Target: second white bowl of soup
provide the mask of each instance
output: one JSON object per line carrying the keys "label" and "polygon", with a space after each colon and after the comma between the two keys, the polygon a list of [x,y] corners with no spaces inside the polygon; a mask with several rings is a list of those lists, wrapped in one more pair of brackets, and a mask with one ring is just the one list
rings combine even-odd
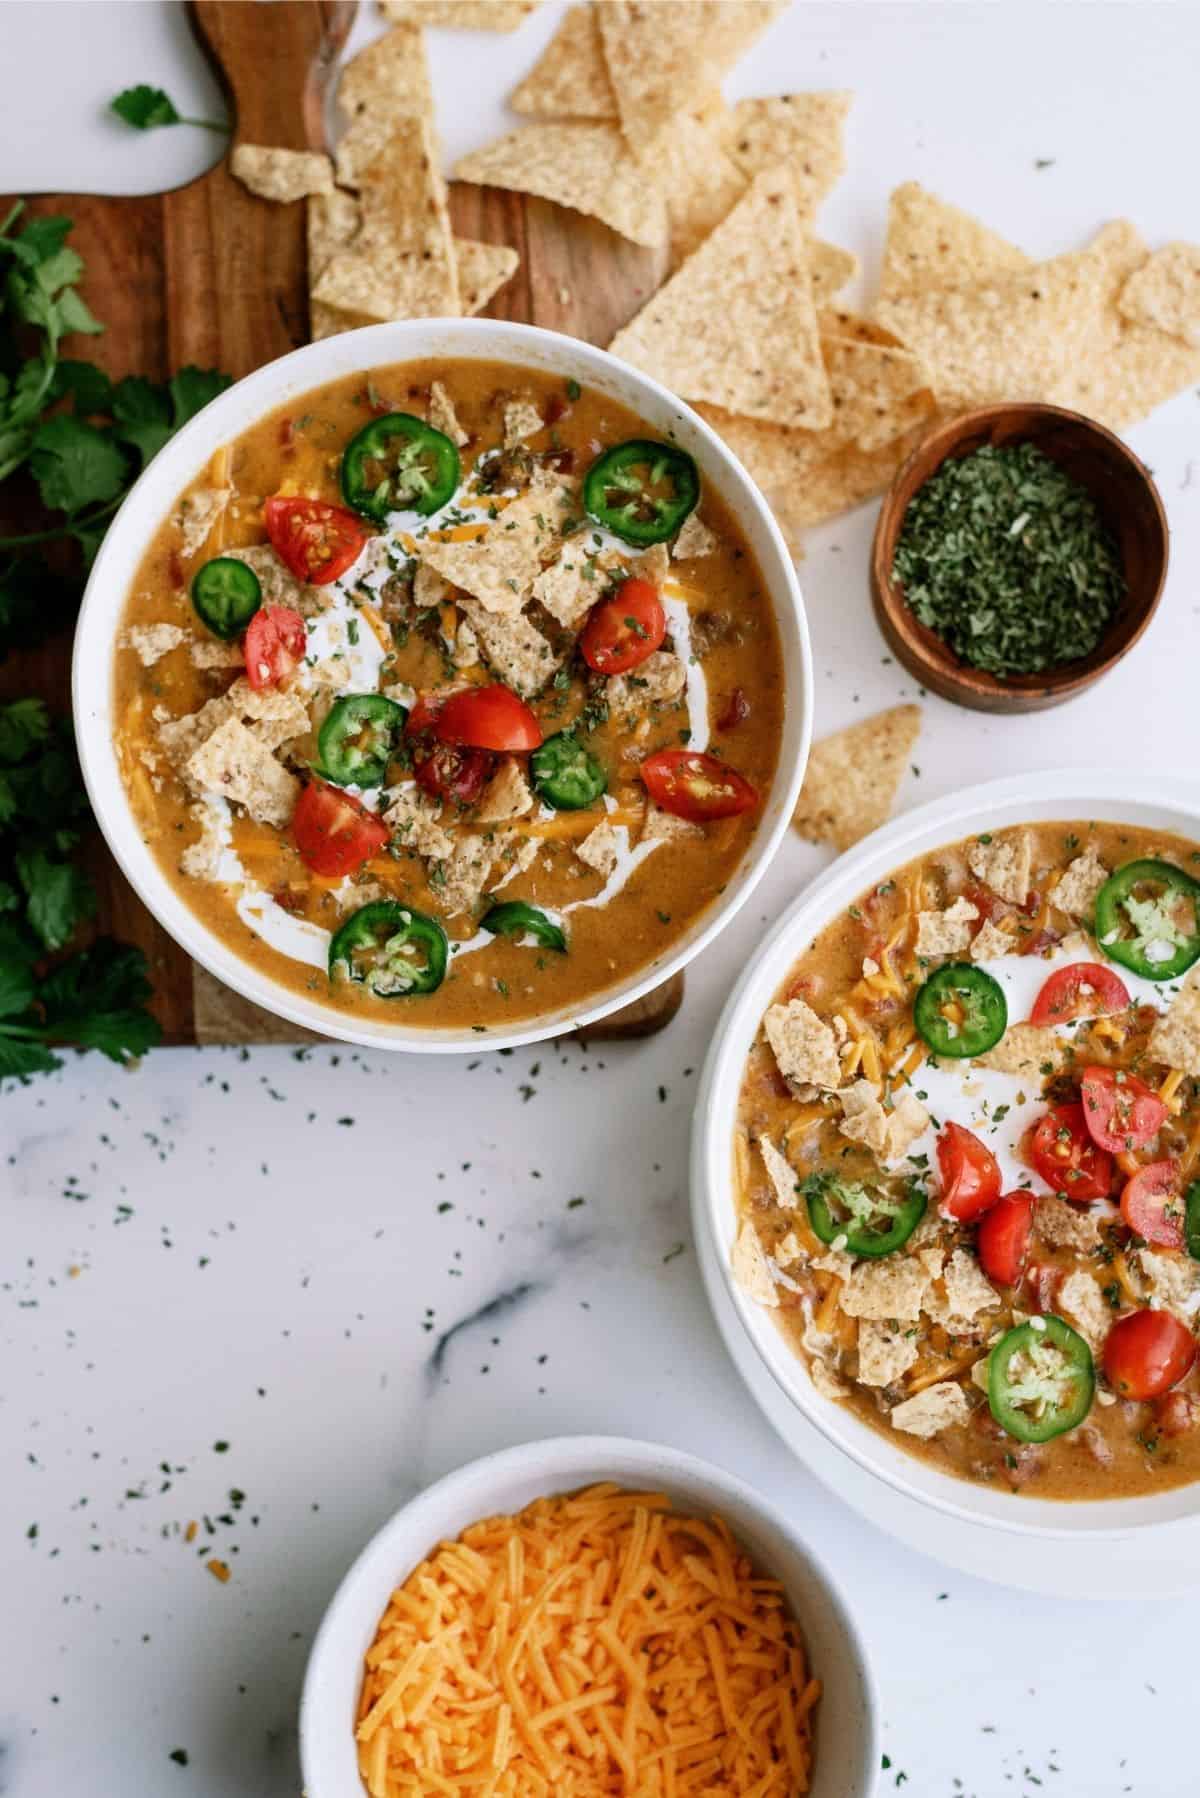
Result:
{"label": "second white bowl of soup", "polygon": [[696,955],[747,898],[785,828],[808,754],[811,677],[807,636],[792,564],[764,501],[713,432],[663,388],[588,345],[521,325],[470,320],[381,326],[316,343],[248,377],[208,407],[157,456],[109,529],[86,593],[75,646],[75,712],[86,780],[109,845],[150,910],[199,962],[246,997],[310,1029],[375,1046],[451,1050],[531,1041],[596,1019],[649,991]]}
{"label": "second white bowl of soup", "polygon": [[972,1522],[1047,1535],[1109,1534],[1196,1519],[1200,1474],[1200,1258],[1200,861],[1200,794],[1178,784],[1149,801],[1129,774],[1057,773],[999,782],[928,805],[880,830],[837,863],[785,914],[748,969],[722,1017],[698,1100],[693,1142],[694,1221],[714,1246],[740,1324],[779,1389],[835,1445],[903,1494]]}

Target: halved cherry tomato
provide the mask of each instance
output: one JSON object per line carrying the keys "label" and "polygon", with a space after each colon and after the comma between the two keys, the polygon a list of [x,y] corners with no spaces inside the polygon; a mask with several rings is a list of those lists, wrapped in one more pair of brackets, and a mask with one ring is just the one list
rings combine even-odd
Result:
{"label": "halved cherry tomato", "polygon": [[536,715],[510,688],[497,683],[463,689],[452,694],[439,706],[432,728],[441,742],[504,752],[526,752],[540,747],[543,737]]}
{"label": "halved cherry tomato", "polygon": [[1091,962],[1077,962],[1058,969],[1050,975],[1039,992],[1030,1015],[1030,1023],[1048,1026],[1073,1020],[1083,1016],[1096,1016],[1125,1009],[1130,1003],[1130,996],[1123,982],[1110,968]]}
{"label": "halved cherry tomato", "polygon": [[1180,1187],[1180,1166],[1175,1160],[1163,1160],[1143,1167],[1128,1180],[1121,1194],[1120,1205],[1123,1218],[1131,1230],[1155,1246],[1176,1250],[1184,1248],[1185,1203]]}
{"label": "halved cherry tomato", "polygon": [[478,800],[494,767],[494,755],[487,750],[440,743],[434,745],[424,754],[414,754],[414,773],[417,783],[432,797],[462,806],[472,805]]}
{"label": "halved cherry tomato", "polygon": [[1195,1395],[1182,1392],[1174,1392],[1164,1396],[1155,1407],[1155,1429],[1158,1434],[1173,1438],[1189,1433],[1196,1425],[1200,1404]]}
{"label": "halved cherry tomato", "polygon": [[307,640],[305,624],[300,614],[289,608],[278,606],[261,607],[252,617],[246,630],[244,653],[247,677],[252,687],[261,690],[277,686],[289,679],[305,653]]}
{"label": "halved cherry tomato", "polygon": [[954,1122],[948,1122],[937,1141],[937,1155],[943,1186],[939,1209],[942,1215],[962,1221],[974,1219],[990,1208],[1000,1197],[1002,1180],[999,1166],[993,1154],[976,1135]]}
{"label": "halved cherry tomato", "polygon": [[696,823],[743,814],[759,804],[759,795],[749,781],[729,765],[710,755],[684,749],[658,750],[640,764],[640,775],[652,798],[663,810]]}
{"label": "halved cherry tomato", "polygon": [[432,735],[435,730],[437,720],[449,694],[445,693],[430,692],[419,694],[415,704],[409,712],[405,727],[406,734],[412,737]]}
{"label": "halved cherry tomato", "polygon": [[1141,1149],[1154,1137],[1168,1115],[1168,1108],[1156,1092],[1135,1076],[1109,1067],[1091,1066],[1084,1070],[1081,1082],[1081,1096],[1085,1123],[1092,1138],[1101,1148],[1116,1154]]}
{"label": "halved cherry tomato", "polygon": [[385,825],[348,793],[315,780],[305,787],[296,806],[292,821],[292,833],[302,858],[314,873],[328,878],[351,875],[389,843],[389,832]]}
{"label": "halved cherry tomato", "polygon": [[1083,1106],[1077,1102],[1055,1106],[1038,1121],[1030,1145],[1030,1155],[1034,1168],[1051,1189],[1074,1201],[1087,1202],[1107,1196],[1113,1181],[1112,1156],[1092,1141],[1085,1122]]}
{"label": "halved cherry tomato", "polygon": [[646,579],[631,577],[623,581],[613,593],[592,608],[579,640],[580,650],[589,667],[604,675],[622,674],[636,668],[661,646],[666,633],[666,616],[656,588]]}
{"label": "halved cherry tomato", "polygon": [[1196,1343],[1191,1331],[1169,1311],[1144,1309],[1120,1318],[1113,1326],[1105,1342],[1103,1353],[1104,1370],[1115,1391],[1125,1398],[1140,1400],[1156,1398],[1177,1384],[1188,1373],[1196,1358]]}
{"label": "halved cherry tomato", "polygon": [[367,534],[359,518],[352,512],[324,501],[302,496],[287,497],[275,496],[264,502],[264,523],[272,545],[294,577],[308,584],[325,584],[337,578],[356,561],[366,541]]}
{"label": "halved cherry tomato", "polygon": [[982,1218],[977,1237],[977,1251],[980,1262],[987,1276],[1001,1285],[1015,1286],[1023,1277],[1028,1257],[1032,1228],[1034,1200],[1030,1193],[1018,1191],[1000,1197]]}
{"label": "halved cherry tomato", "polygon": [[1054,1312],[1058,1286],[1063,1276],[1063,1269],[1053,1262],[1035,1262],[1028,1269],[1026,1283],[1029,1309],[1039,1314],[1046,1315]]}

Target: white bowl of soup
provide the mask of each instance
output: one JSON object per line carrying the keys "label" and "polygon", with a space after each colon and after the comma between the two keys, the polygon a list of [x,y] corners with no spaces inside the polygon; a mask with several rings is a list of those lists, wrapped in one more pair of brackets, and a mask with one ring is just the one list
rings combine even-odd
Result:
{"label": "white bowl of soup", "polygon": [[[813,1798],[865,1798],[875,1787],[879,1758],[876,1696],[860,1633],[807,1530],[785,1517],[731,1473],[676,1449],[619,1438],[571,1437],[525,1444],[475,1461],[437,1482],[386,1523],[348,1571],[331,1602],[311,1650],[299,1713],[301,1761],[307,1798],[382,1798],[435,1787],[421,1776],[430,1766],[447,1778],[461,1765],[464,1791],[480,1790],[479,1770],[501,1775],[497,1790],[520,1795],[556,1789],[611,1791],[620,1785],[644,1798],[666,1798],[701,1752],[712,1764],[705,1792],[813,1794]],[[672,1737],[679,1745],[673,1768],[663,1750]]]}
{"label": "white bowl of soup", "polygon": [[320,1033],[383,1048],[450,1051],[531,1041],[599,1019],[663,982],[710,941],[747,898],[780,839],[802,779],[810,732],[812,662],[792,563],[763,499],[711,429],[662,387],[587,344],[519,324],[465,320],[387,324],[315,343],[245,378],[210,405],[156,456],[109,529],[89,581],[76,638],[73,702],[86,782],[108,844],[147,907],[194,958],[246,998]]}
{"label": "white bowl of soup", "polygon": [[778,1388],[837,1447],[910,1499],[999,1530],[1102,1537],[1196,1518],[1200,1451],[1200,792],[1124,773],[1065,772],[1001,781],[925,806],[883,828],[833,865],[782,918],[747,969],[720,1022],[698,1100],[693,1141],[693,1217],[717,1255],[739,1322]]}

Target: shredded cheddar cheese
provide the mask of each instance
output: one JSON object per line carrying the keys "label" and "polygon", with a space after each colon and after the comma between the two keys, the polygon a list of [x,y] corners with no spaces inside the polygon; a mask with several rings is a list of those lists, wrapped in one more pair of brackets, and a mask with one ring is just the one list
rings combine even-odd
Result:
{"label": "shredded cheddar cheese", "polygon": [[572,1495],[538,1500],[517,1517],[496,1517],[469,1527],[456,1542],[442,1543],[393,1594],[367,1657],[356,1730],[360,1773],[371,1798],[433,1793],[449,1798],[719,1798],[789,1798],[809,1790],[812,1756],[811,1715],[822,1688],[809,1674],[802,1640],[779,1581],[761,1577],[720,1517],[701,1520],[674,1513],[666,1496],[601,1485]]}

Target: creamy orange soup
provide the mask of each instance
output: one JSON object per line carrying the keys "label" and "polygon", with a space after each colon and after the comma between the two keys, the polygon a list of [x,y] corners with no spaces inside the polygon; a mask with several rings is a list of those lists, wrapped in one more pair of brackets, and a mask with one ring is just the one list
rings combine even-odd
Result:
{"label": "creamy orange soup", "polygon": [[[1200,849],[1176,837],[1088,821],[1032,825],[949,845],[895,872],[828,926],[797,961],[766,1014],[744,1075],[736,1149],[740,1217],[734,1271],[778,1321],[821,1395],[947,1473],[1052,1499],[1127,1497],[1181,1485],[1200,1476],[1200,1383],[1194,1366],[1200,1287],[1200,983],[1183,965],[1199,948]],[[1167,878],[1122,885],[1139,859],[1157,861]]]}
{"label": "creamy orange soup", "polygon": [[[494,364],[438,361],[373,370],[312,392],[263,420],[217,454],[153,538],[128,601],[115,659],[118,744],[127,789],[144,836],[186,904],[238,954],[283,985],[343,1012],[484,1031],[591,999],[615,982],[662,959],[724,889],[748,848],[775,775],[783,708],[782,660],[771,608],[755,559],[721,499],[704,485],[683,526],[652,545],[625,542],[584,511],[583,477],[608,448],[655,434],[614,401],[562,378]],[[428,515],[403,505],[375,520],[347,508],[341,480],[345,448],[363,427],[398,412],[429,422],[457,444],[460,467],[449,502]],[[369,787],[332,768],[325,723],[343,699],[391,699],[379,739],[387,763]],[[193,598],[198,572],[217,559],[242,563],[259,586],[258,612],[242,630],[214,633]],[[299,580],[268,540],[269,500],[319,500],[350,514],[309,541]],[[430,936],[425,924],[375,929],[330,972],[332,938],[363,906],[381,901],[444,932],[445,978],[421,992]],[[500,747],[440,740],[443,702],[465,690],[478,722],[480,689],[505,689]],[[583,803],[569,810],[528,744],[563,737],[584,755]],[[707,757],[684,797],[651,789],[656,752],[687,750]],[[645,658],[626,672],[605,672],[590,645],[599,625]],[[351,868],[327,866],[329,841],[353,849]],[[347,529],[349,566],[325,580]],[[709,818],[727,788],[743,808]],[[312,854],[312,805],[321,807]],[[716,767],[716,801],[704,782]]]}

